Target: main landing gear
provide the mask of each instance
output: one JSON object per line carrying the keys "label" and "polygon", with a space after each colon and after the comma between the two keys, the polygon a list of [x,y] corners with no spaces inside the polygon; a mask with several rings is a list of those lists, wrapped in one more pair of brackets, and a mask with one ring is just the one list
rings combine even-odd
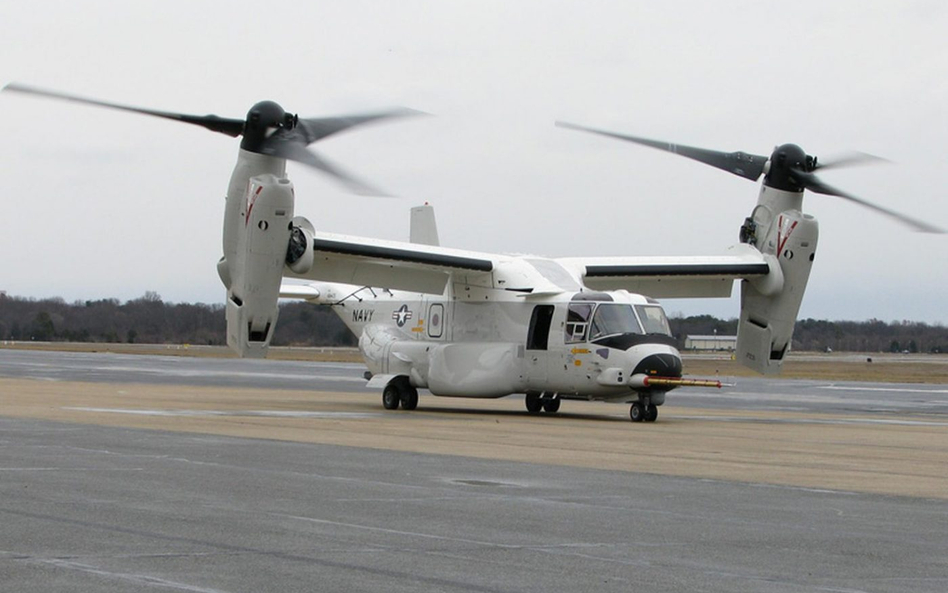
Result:
{"label": "main landing gear", "polygon": [[382,395],[382,399],[383,407],[388,410],[396,410],[400,406],[407,411],[416,410],[418,403],[418,392],[416,388],[412,386],[406,377],[397,377],[388,383],[384,389]]}
{"label": "main landing gear", "polygon": [[525,398],[525,403],[527,411],[531,414],[537,414],[542,410],[548,413],[555,413],[559,410],[561,401],[559,398],[552,394],[537,392],[527,392]]}
{"label": "main landing gear", "polygon": [[637,402],[633,403],[630,409],[630,418],[632,422],[654,422],[658,416],[658,408],[647,399],[643,402]]}

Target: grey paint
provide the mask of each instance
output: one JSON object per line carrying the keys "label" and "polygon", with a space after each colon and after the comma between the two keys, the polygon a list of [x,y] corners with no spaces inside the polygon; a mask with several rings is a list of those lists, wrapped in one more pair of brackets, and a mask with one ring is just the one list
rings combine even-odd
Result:
{"label": "grey paint", "polygon": [[851,591],[940,593],[948,589],[948,567],[945,563],[946,502],[803,489],[343,447],[0,418],[0,434],[3,438],[0,571],[5,589],[22,593],[75,593],[140,590],[233,593],[272,591],[458,592],[693,591]]}

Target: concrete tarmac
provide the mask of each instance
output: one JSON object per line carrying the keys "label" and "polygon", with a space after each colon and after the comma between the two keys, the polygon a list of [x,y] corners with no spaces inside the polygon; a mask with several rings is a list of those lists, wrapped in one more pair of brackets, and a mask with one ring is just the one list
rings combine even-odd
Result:
{"label": "concrete tarmac", "polygon": [[[176,385],[371,393],[376,391],[365,388],[364,365],[351,363],[320,363],[273,360],[199,358],[168,356],[73,352],[60,352],[0,349],[0,377],[107,383],[143,383],[157,385]],[[718,377],[728,384],[722,389],[678,389],[669,394],[669,407],[680,406],[714,409],[771,410],[810,412],[917,414],[948,416],[948,385],[794,380],[754,377]],[[593,411],[609,409],[583,404],[563,404]],[[457,399],[437,399],[438,405],[448,406]]]}
{"label": "concrete tarmac", "polygon": [[361,388],[359,365],[319,365],[260,361],[168,359],[2,351],[0,355],[0,588],[4,591],[508,591],[948,591],[948,419],[945,386],[838,385],[842,390],[801,382],[742,382],[728,399],[698,393],[669,400],[656,424],[631,424],[624,406],[565,401],[559,415],[527,416],[521,399],[477,401],[423,397],[417,412],[384,412],[378,394]]}

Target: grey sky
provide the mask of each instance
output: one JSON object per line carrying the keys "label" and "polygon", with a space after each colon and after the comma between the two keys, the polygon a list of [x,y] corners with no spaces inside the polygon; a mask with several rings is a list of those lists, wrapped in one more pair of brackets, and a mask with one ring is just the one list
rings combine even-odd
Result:
{"label": "grey sky", "polygon": [[[948,152],[948,9],[943,2],[682,2],[440,1],[283,3],[233,2],[0,2],[0,84],[16,81],[144,107],[241,118],[256,100],[272,99],[302,116],[331,115],[403,104],[437,116],[391,122],[336,137],[316,146],[320,154],[401,198],[384,200],[357,196],[301,165],[288,165],[298,195],[296,210],[321,230],[407,240],[409,207],[428,200],[435,206],[443,244],[467,249],[547,255],[640,255],[720,253],[737,239],[738,228],[756,201],[757,185],[669,154],[552,126],[557,119],[696,146],[768,154],[777,143],[792,142],[823,158],[852,149],[885,156],[894,163],[824,173],[824,181],[867,199],[948,228]],[[200,129],[156,119],[6,94],[0,96],[0,160],[4,181],[0,289],[21,296],[129,299],[153,289],[169,301],[222,302],[224,293],[216,274],[224,196],[238,142]],[[821,221],[820,246],[801,317],[948,322],[948,235],[923,235],[837,199],[809,194],[804,207]],[[668,311],[737,316],[733,301],[666,301]]]}

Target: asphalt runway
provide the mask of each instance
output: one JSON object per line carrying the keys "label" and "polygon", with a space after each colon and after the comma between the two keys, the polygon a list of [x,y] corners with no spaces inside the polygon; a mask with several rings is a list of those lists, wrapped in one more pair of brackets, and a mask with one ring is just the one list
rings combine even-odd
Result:
{"label": "asphalt runway", "polygon": [[752,379],[723,392],[672,393],[657,424],[635,425],[627,421],[627,407],[566,401],[560,415],[529,417],[520,399],[476,401],[422,397],[418,412],[384,412],[377,393],[363,389],[359,365],[0,351],[0,591],[579,591],[938,591],[948,591],[948,387],[941,385],[838,384]]}
{"label": "asphalt runway", "polygon": [[[201,358],[100,353],[47,352],[22,350],[0,350],[0,376],[41,380],[200,386],[376,393],[364,387],[364,365],[349,363],[320,363],[268,360]],[[778,378],[720,378],[729,384],[722,389],[678,389],[668,395],[668,405],[712,409],[773,410],[808,412],[843,412],[934,415],[948,420],[948,385],[782,380]],[[610,409],[613,414],[622,407],[582,403],[565,403],[564,406],[577,406],[593,413]],[[453,399],[438,399],[438,405],[449,406]]]}

